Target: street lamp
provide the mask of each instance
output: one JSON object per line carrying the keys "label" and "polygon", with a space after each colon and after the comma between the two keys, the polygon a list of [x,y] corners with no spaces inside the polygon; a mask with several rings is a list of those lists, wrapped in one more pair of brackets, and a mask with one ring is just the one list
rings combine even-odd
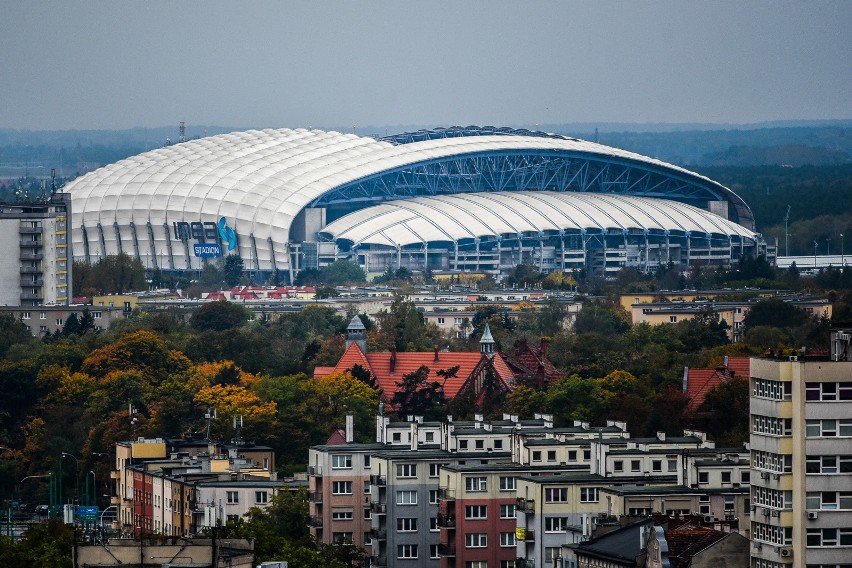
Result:
{"label": "street lamp", "polygon": [[[14,505],[15,497],[20,495],[20,488],[22,484],[26,481],[30,479],[49,478],[53,475],[49,473],[50,474],[33,475],[24,477],[20,480],[16,486],[13,496],[12,502]],[[14,522],[14,517],[15,516],[11,515],[12,530],[12,534],[13,538],[15,533]]]}
{"label": "street lamp", "polygon": [[79,471],[79,461],[77,457],[71,454],[62,451],[59,462],[60,474],[60,502],[63,498],[61,486],[62,468],[62,458],[67,457],[72,458],[75,462],[75,500],[79,505],[79,487],[78,483]]}

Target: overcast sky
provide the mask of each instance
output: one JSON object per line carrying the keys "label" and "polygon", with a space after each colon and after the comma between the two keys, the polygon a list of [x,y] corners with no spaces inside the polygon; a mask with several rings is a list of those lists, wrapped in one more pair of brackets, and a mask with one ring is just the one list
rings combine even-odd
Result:
{"label": "overcast sky", "polygon": [[42,129],[155,127],[177,123],[261,127],[301,127],[480,124],[506,125],[578,122],[685,122],[747,123],[771,120],[852,118],[852,1],[705,1],[695,2],[509,1],[273,1],[148,1],[0,0],[0,128]]}

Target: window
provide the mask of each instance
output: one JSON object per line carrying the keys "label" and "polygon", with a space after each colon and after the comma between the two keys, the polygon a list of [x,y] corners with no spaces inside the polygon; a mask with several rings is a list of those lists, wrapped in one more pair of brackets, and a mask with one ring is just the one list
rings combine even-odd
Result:
{"label": "window", "polygon": [[852,456],[848,455],[840,456],[807,456],[806,461],[806,473],[834,474],[841,473],[848,473],[852,472]]}
{"label": "window", "polygon": [[710,505],[710,497],[706,495],[699,496],[699,512],[704,515],[709,515],[711,510]]}
{"label": "window", "polygon": [[480,450],[484,449],[484,440],[482,439],[478,439],[476,440],[475,441],[475,449]]}
{"label": "window", "polygon": [[613,468],[615,472],[623,472],[624,470],[624,465],[622,460],[617,460],[613,462]]}
{"label": "window", "polygon": [[580,502],[599,502],[598,488],[584,488],[586,487],[580,489]]}
{"label": "window", "polygon": [[584,450],[583,453],[583,457],[584,461],[589,461],[591,458],[591,450]]}
{"label": "window", "polygon": [[438,490],[429,490],[429,503],[432,504],[437,504],[438,502],[438,494],[439,494]]}
{"label": "window", "polygon": [[641,461],[639,460],[631,460],[631,472],[640,472],[641,470]]}
{"label": "window", "polygon": [[372,518],[372,514],[371,509],[368,507],[363,509],[363,519],[365,520],[369,520]]}
{"label": "window", "polygon": [[516,561],[514,560],[501,560],[500,563],[500,568],[516,568]]}
{"label": "window", "polygon": [[556,460],[556,451],[554,450],[549,450],[547,453],[547,461],[550,462],[555,462]]}
{"label": "window", "polygon": [[429,545],[430,549],[430,559],[438,559],[440,558],[439,549],[439,545],[437,544],[431,544]]}
{"label": "window", "polygon": [[810,382],[806,384],[806,399],[809,401],[847,401],[852,400],[852,382]]}
{"label": "window", "polygon": [[577,459],[577,451],[575,450],[569,450],[568,455],[568,461],[575,462]]}
{"label": "window", "polygon": [[704,471],[702,472],[698,472],[698,482],[704,484],[709,483],[709,472]]}
{"label": "window", "polygon": [[768,398],[775,400],[783,400],[785,397],[785,386],[781,381],[777,381],[765,379],[753,379],[753,395],[757,397]]}
{"label": "window", "polygon": [[675,459],[668,459],[667,462],[667,471],[670,472],[676,472],[677,470],[677,460]]}
{"label": "window", "polygon": [[487,533],[465,533],[465,544],[466,548],[483,548],[487,547]]}
{"label": "window", "polygon": [[401,433],[397,432],[394,432],[392,435],[392,441],[395,443],[397,443],[401,442]]}
{"label": "window", "polygon": [[268,491],[255,491],[255,504],[268,504]]}
{"label": "window", "polygon": [[545,488],[545,503],[568,502],[568,488]]}
{"label": "window", "polygon": [[333,454],[332,457],[332,469],[343,469],[352,467],[352,456],[348,454]]}
{"label": "window", "polygon": [[550,564],[554,561],[554,559],[560,556],[561,547],[545,547],[544,552],[545,550],[545,563]]}
{"label": "window", "polygon": [[493,441],[493,447],[495,450],[499,450],[503,449],[503,440],[498,439]]}
{"label": "window", "polygon": [[741,483],[746,484],[750,483],[750,471],[746,470],[742,470],[740,471]]}
{"label": "window", "polygon": [[416,464],[396,464],[396,478],[411,478],[416,477]]}
{"label": "window", "polygon": [[441,464],[437,463],[430,463],[429,466],[429,477],[434,478],[439,476],[439,472],[440,470]]}
{"label": "window", "polygon": [[343,494],[352,494],[352,481],[332,481],[332,494],[340,495]]}
{"label": "window", "polygon": [[726,515],[733,514],[735,509],[735,497],[731,495],[725,495],[724,498],[724,508]]}
{"label": "window", "polygon": [[345,532],[332,532],[332,540],[335,544],[350,543],[353,541],[353,534],[350,530]]}
{"label": "window", "polygon": [[22,312],[21,315],[21,319],[31,319],[31,315],[30,312]]}
{"label": "window", "polygon": [[545,532],[566,532],[568,524],[568,519],[565,517],[546,517],[544,521],[544,528]]}
{"label": "window", "polygon": [[63,319],[56,319],[56,325],[58,326],[62,326],[63,324]]}
{"label": "window", "polygon": [[487,505],[465,505],[465,519],[487,519]]}
{"label": "window", "polygon": [[471,492],[482,492],[487,491],[487,481],[486,477],[467,477],[465,480],[466,487],[466,491]]}
{"label": "window", "polygon": [[516,546],[515,533],[513,532],[500,532],[500,547],[512,547]]}
{"label": "window", "polygon": [[443,317],[439,317],[438,316],[437,321],[439,325],[443,325],[445,322],[445,318]]}
{"label": "window", "polygon": [[660,460],[652,460],[652,471],[655,472],[662,472],[662,461]]}
{"label": "window", "polygon": [[365,454],[363,458],[364,460],[364,467],[369,468],[371,465],[371,456],[366,454]]}
{"label": "window", "polygon": [[726,484],[730,484],[731,482],[732,476],[732,472],[728,471],[722,471],[721,474],[721,483]]}
{"label": "window", "polygon": [[501,476],[499,479],[499,487],[501,491],[512,491],[516,490],[516,481],[515,477],[509,476]]}
{"label": "window", "polygon": [[426,432],[425,433],[425,441],[428,442],[434,442],[434,432],[428,431]]}
{"label": "window", "polygon": [[459,449],[462,450],[467,450],[468,448],[468,441],[466,440],[459,440]]}
{"label": "window", "polygon": [[429,530],[433,532],[438,532],[440,529],[439,525],[438,527],[437,517],[431,517],[430,520],[430,528]]}
{"label": "window", "polygon": [[235,504],[239,503],[239,493],[236,491],[227,491],[226,494],[227,503],[230,504]]}
{"label": "window", "polygon": [[407,544],[405,545],[397,545],[397,558],[402,559],[418,559],[418,545],[412,544]]}
{"label": "window", "polygon": [[509,519],[516,518],[515,504],[501,504],[500,507],[500,519]]}
{"label": "window", "polygon": [[852,492],[845,491],[843,492],[808,492],[806,498],[806,508],[817,510],[852,510]]}
{"label": "window", "polygon": [[102,312],[98,311],[93,311],[92,314],[93,319],[102,319]]}
{"label": "window", "polygon": [[677,321],[677,316],[673,315],[671,316],[670,317],[670,323],[676,323]]}
{"label": "window", "polygon": [[417,518],[397,518],[397,532],[417,532]]}
{"label": "window", "polygon": [[401,505],[416,505],[418,501],[417,500],[417,491],[411,490],[401,490],[396,492],[396,504]]}
{"label": "window", "polygon": [[350,510],[332,510],[332,520],[344,521],[345,520],[353,520],[353,512]]}
{"label": "window", "polygon": [[371,490],[371,483],[369,479],[365,480],[364,481],[364,486],[363,484],[364,494],[366,495],[370,494]]}
{"label": "window", "polygon": [[824,419],[820,420],[806,420],[806,437],[826,437],[847,436],[852,436],[852,419],[841,419],[837,420],[831,419]]}
{"label": "window", "polygon": [[43,320],[46,319],[46,312],[40,312],[40,317],[38,318]]}
{"label": "window", "polygon": [[807,529],[806,544],[809,547],[822,547],[845,546],[852,545],[852,528],[817,528],[811,529]]}
{"label": "window", "polygon": [[466,561],[465,564],[465,568],[488,568],[487,563],[487,561],[483,560],[479,560],[475,561]]}
{"label": "window", "polygon": [[541,461],[541,451],[533,451],[532,454],[532,461]]}

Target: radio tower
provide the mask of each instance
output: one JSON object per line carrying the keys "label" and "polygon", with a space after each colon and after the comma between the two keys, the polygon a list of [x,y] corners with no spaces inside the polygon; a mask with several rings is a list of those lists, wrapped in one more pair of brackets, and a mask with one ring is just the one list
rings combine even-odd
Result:
{"label": "radio tower", "polygon": [[185,122],[184,121],[180,121],[179,126],[179,141],[180,143],[185,142],[186,138],[185,136],[186,132]]}

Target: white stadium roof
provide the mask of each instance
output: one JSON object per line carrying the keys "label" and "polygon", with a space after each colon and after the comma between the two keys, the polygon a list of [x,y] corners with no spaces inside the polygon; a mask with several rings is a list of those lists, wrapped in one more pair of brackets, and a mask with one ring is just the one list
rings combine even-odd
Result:
{"label": "white stadium roof", "polygon": [[[274,255],[279,268],[287,267],[291,224],[298,213],[331,190],[409,165],[469,154],[514,151],[556,151],[580,153],[606,160],[627,160],[712,187],[744,211],[749,210],[739,197],[715,182],[684,169],[648,157],[586,141],[562,137],[491,135],[445,137],[399,144],[369,137],[316,130],[281,129],[231,133],[194,140],[140,154],[104,167],[71,182],[63,189],[72,195],[72,221],[75,256],[82,257],[84,232],[92,258],[123,251],[140,256],[161,253],[169,244],[166,230],[174,222],[216,222],[223,216],[239,236],[239,254],[245,259],[254,259],[257,268],[269,269]],[[735,234],[750,233],[742,227],[694,209],[669,204],[652,207],[654,200],[619,200],[608,194],[562,199],[553,194],[524,197],[531,202],[524,207],[517,195],[499,195],[503,215],[493,215],[475,194],[458,195],[456,199],[467,199],[485,217],[464,222],[470,232],[453,222],[443,227],[452,234],[483,231],[488,224],[501,231],[547,230],[580,226],[583,215],[590,215],[591,224],[654,226],[671,221],[673,228]],[[424,211],[431,205],[450,208],[459,201],[416,199],[409,208]],[[379,210],[388,219],[403,219],[405,209],[396,201]],[[439,236],[444,233],[414,222],[411,226],[426,235]],[[572,215],[543,207],[546,200],[572,209]],[[179,247],[171,252],[189,266],[190,260]],[[397,231],[390,240],[401,243],[410,240]],[[582,208],[594,202],[602,209],[596,213]],[[497,206],[498,198],[491,192],[486,200]]]}
{"label": "white stadium roof", "polygon": [[322,230],[323,235],[334,240],[345,239],[356,245],[371,244],[395,247],[427,242],[448,241],[528,233],[559,233],[566,230],[633,231],[675,231],[683,234],[724,236],[733,235],[753,239],[754,233],[715,214],[681,203],[668,200],[617,195],[564,192],[535,192],[474,193],[415,198],[384,203],[351,213],[331,223]]}

